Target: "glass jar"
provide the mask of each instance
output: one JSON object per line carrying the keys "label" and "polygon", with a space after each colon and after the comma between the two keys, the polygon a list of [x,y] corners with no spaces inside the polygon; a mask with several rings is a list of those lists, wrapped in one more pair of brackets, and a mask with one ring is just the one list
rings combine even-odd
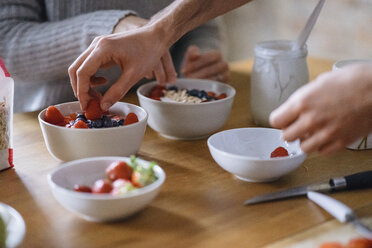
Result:
{"label": "glass jar", "polygon": [[300,49],[291,50],[294,41],[279,40],[267,41],[258,43],[254,48],[255,53],[254,64],[251,76],[251,94],[250,98],[251,108],[251,113],[253,120],[257,125],[269,127],[269,117],[271,112],[278,107],[295,91],[300,87],[309,81],[309,77],[308,68],[306,60],[307,53],[307,49],[306,45]]}

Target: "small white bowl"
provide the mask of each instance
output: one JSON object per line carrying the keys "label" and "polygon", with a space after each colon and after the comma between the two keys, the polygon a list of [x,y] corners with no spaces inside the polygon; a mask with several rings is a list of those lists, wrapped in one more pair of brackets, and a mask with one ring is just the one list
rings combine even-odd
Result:
{"label": "small white bowl", "polygon": [[26,229],[25,223],[21,215],[13,208],[3,203],[0,203],[0,215],[4,222],[6,226],[7,237],[6,238],[6,247],[8,248],[12,248],[17,247],[21,244],[23,240],[25,235]]}
{"label": "small white bowl", "polygon": [[[208,139],[208,146],[211,154],[215,161],[225,170],[233,174],[239,179],[251,182],[266,182],[273,181],[284,175],[288,174],[299,166],[306,158],[306,154],[301,150],[299,140],[290,143],[282,140],[280,137],[281,131],[276,129],[266,128],[241,128],[239,129],[233,129],[220,132],[213,135]],[[279,146],[285,147],[290,155],[285,157],[270,158],[271,153]]]}
{"label": "small white bowl", "polygon": [[209,80],[197,79],[189,79],[181,78],[177,80],[176,86],[180,89],[195,89],[208,91],[212,91],[218,94],[226,93],[227,97],[223,99],[210,102],[200,103],[190,103],[168,102],[157,101],[147,97],[151,90],[158,82],[153,82],[143,85],[137,89],[137,93],[141,107],[147,111],[149,115],[148,123],[150,127],[166,138],[184,140],[192,140],[201,139],[206,137],[223,127],[229,116],[234,98],[235,94],[235,89],[227,84]]}
{"label": "small white bowl", "polygon": [[[55,158],[64,161],[69,161],[82,158],[100,156],[128,156],[136,153],[140,148],[145,132],[148,116],[145,110],[138,106],[128,103],[118,102],[111,107],[109,111],[114,114],[125,116],[132,111],[138,116],[139,122],[129,125],[109,128],[89,129],[75,129],[58,126],[48,123],[44,120],[46,109],[40,112],[38,116],[39,121],[47,148],[50,154]],[[72,113],[81,112],[79,102],[70,102],[54,106],[60,110],[63,115],[68,115]]]}
{"label": "small white bowl", "polygon": [[[89,221],[100,222],[119,220],[129,216],[145,208],[156,196],[165,180],[165,173],[159,166],[155,166],[154,170],[157,177],[156,181],[144,187],[120,196],[113,196],[110,194],[96,194],[76,192],[73,190],[74,184],[92,186],[96,180],[106,178],[105,174],[105,170],[113,161],[122,161],[129,162],[131,159],[124,157],[96,157],[77,160],[66,163],[55,170],[48,175],[48,182],[54,196],[60,204],[77,215]],[[147,164],[150,162],[137,158],[138,164]]]}

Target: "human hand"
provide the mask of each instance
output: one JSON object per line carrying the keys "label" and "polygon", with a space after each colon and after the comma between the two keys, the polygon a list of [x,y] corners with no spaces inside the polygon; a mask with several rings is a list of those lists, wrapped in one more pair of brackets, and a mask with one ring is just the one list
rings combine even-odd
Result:
{"label": "human hand", "polygon": [[208,79],[215,80],[223,82],[229,82],[230,78],[229,68],[227,62],[223,58],[221,52],[217,50],[212,50],[202,54],[197,46],[191,44],[188,48],[185,54],[181,72],[185,77],[192,78]]}
{"label": "human hand", "polygon": [[[105,111],[116,102],[120,100],[134,84],[144,77],[150,77],[155,76],[160,84],[163,85],[167,82],[175,83],[176,78],[176,74],[172,60],[168,50],[168,45],[163,42],[164,38],[161,32],[151,28],[151,25],[126,32],[108,35],[95,38],[91,45],[81,54],[69,68],[68,72],[75,95],[79,99],[82,110],[85,110],[88,102],[91,98],[97,97],[101,99],[101,108]],[[94,88],[98,85],[107,84],[106,78],[99,78],[93,77],[99,68],[106,68],[114,65],[118,65],[122,71],[122,75],[119,78],[108,90],[102,97]]]}
{"label": "human hand", "polygon": [[121,19],[114,28],[113,33],[119,33],[129,31],[143,26],[148,23],[149,20],[140,17],[138,16],[130,15],[123,18]]}
{"label": "human hand", "polygon": [[325,155],[337,151],[354,141],[358,138],[367,135],[372,129],[372,65],[353,65],[355,66],[346,67],[337,71],[325,73],[321,75],[312,82],[304,86],[298,90],[283,104],[277,109],[272,112],[270,116],[270,122],[273,127],[283,129],[283,138],[288,141],[295,141],[298,137],[301,141],[301,148],[306,154],[317,150],[320,154]]}

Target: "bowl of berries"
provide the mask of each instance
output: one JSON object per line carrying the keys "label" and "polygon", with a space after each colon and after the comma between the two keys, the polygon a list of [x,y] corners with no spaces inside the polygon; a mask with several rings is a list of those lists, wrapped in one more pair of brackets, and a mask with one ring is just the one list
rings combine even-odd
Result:
{"label": "bowl of berries", "polygon": [[138,88],[137,93],[140,105],[149,113],[148,125],[163,136],[171,139],[192,140],[205,138],[223,127],[229,117],[235,94],[235,89],[227,84],[209,80],[179,78],[176,84],[165,87],[159,85],[155,82],[148,83]]}
{"label": "bowl of berries", "polygon": [[64,207],[77,215],[89,221],[99,222],[114,221],[123,219],[143,209],[155,198],[159,191],[165,180],[165,173],[161,167],[156,162],[143,160],[134,156],[129,157],[99,157],[82,159],[68,162],[57,168],[48,175],[48,182],[52,192],[57,201]]}
{"label": "bowl of berries", "polygon": [[141,145],[145,132],[148,116],[146,111],[140,107],[129,103],[119,102],[114,104],[106,114],[101,110],[98,100],[91,100],[85,112],[81,110],[79,102],[70,102],[48,107],[39,113],[38,118],[47,148],[51,155],[57,159],[64,161],[69,161],[82,158],[100,156],[128,156],[137,152]]}
{"label": "bowl of berries", "polygon": [[291,172],[301,165],[306,158],[306,154],[300,149],[300,141],[288,142],[284,141],[281,137],[281,130],[269,128],[240,128],[223,131],[210,136],[207,142],[211,154],[216,163],[224,169],[243,181],[256,182],[266,182],[273,181]]}

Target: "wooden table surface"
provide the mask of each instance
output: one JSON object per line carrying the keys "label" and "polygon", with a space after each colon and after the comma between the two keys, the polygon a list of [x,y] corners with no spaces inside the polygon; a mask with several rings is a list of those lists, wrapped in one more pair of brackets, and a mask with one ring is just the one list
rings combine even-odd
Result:
{"label": "wooden table surface", "polygon": [[[304,184],[327,180],[331,177],[340,176],[365,170],[372,168],[372,151],[355,151],[345,150],[331,157],[321,157],[316,154],[310,155],[300,168],[273,183],[247,183],[236,179],[229,173],[220,168],[213,160],[208,150],[206,139],[195,141],[177,141],[165,139],[148,127],[138,156],[157,161],[167,174],[167,178],[159,195],[145,210],[123,221],[114,223],[91,223],[79,218],[58,204],[52,195],[47,183],[47,174],[60,165],[47,151],[37,119],[37,113],[28,113],[14,115],[14,156],[15,168],[0,173],[0,201],[10,205],[20,212],[26,222],[27,230],[22,247],[142,247],[278,247],[284,247],[303,234],[335,221],[331,216],[303,197],[289,200],[250,206],[242,206],[245,199],[260,194]],[[232,74],[232,85],[236,88],[237,93],[229,120],[223,129],[228,129],[253,126],[249,110],[249,72],[252,65],[251,60],[231,64]],[[362,216],[370,216],[372,212],[372,190],[359,190],[361,191],[334,193],[334,197],[348,205]],[[332,62],[318,59],[308,59],[311,78],[324,71],[331,70]],[[137,104],[136,95],[130,93],[125,100]]]}

